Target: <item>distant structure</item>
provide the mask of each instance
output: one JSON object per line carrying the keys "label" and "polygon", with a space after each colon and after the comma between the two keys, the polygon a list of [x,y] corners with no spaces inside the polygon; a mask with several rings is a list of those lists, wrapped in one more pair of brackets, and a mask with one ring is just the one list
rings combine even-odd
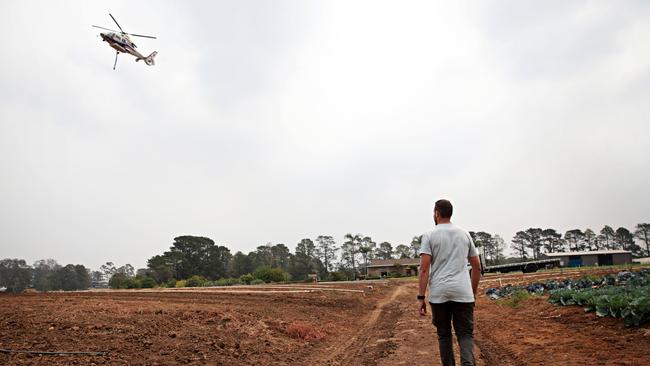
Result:
{"label": "distant structure", "polygon": [[102,279],[98,281],[96,280],[91,281],[91,288],[108,288],[109,286],[109,281],[105,280],[106,279]]}
{"label": "distant structure", "polygon": [[570,252],[548,253],[545,254],[546,257],[554,259],[560,259],[562,267],[598,266],[617,265],[632,263],[632,254],[630,251],[620,250],[605,250],[601,251]]}
{"label": "distant structure", "polygon": [[417,275],[420,262],[420,258],[409,258],[407,259],[399,259],[377,260],[371,260],[367,267],[367,271],[368,277],[389,277],[387,276],[398,274],[402,276],[413,276]]}

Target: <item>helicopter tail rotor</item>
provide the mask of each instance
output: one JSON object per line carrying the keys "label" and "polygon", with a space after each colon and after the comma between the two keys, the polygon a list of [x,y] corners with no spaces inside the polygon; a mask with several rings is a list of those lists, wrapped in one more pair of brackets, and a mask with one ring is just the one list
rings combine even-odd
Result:
{"label": "helicopter tail rotor", "polygon": [[136,62],[140,60],[144,60],[147,65],[151,66],[155,65],[154,58],[157,54],[156,50],[149,55],[149,56],[141,58],[136,58]]}

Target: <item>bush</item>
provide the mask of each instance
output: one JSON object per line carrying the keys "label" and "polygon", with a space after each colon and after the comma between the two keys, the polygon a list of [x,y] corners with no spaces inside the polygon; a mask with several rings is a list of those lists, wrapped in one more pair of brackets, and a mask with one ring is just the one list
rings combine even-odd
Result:
{"label": "bush", "polygon": [[140,287],[143,288],[154,288],[157,284],[155,280],[153,278],[149,277],[145,277],[140,280]]}
{"label": "bush", "polygon": [[240,282],[246,284],[251,284],[252,281],[256,279],[255,278],[252,274],[243,274],[239,279]]}
{"label": "bush", "polygon": [[330,273],[329,278],[330,281],[347,281],[348,279],[348,278],[344,273],[339,271],[335,271]]}
{"label": "bush", "polygon": [[294,322],[287,326],[286,333],[292,338],[307,340],[308,341],[313,340],[317,340],[321,339],[325,337],[324,333],[315,329],[312,325],[308,323],[298,322]]}
{"label": "bush", "polygon": [[202,276],[198,275],[194,275],[187,279],[186,282],[185,286],[188,287],[202,287],[206,283],[206,279]]}
{"label": "bush", "polygon": [[269,266],[260,266],[254,271],[253,276],[257,279],[261,280],[267,283],[274,282],[285,282],[290,280],[290,274],[283,270],[279,268],[272,268]]}
{"label": "bush", "polygon": [[250,284],[251,285],[257,285],[265,283],[263,280],[257,279],[253,279]]}
{"label": "bush", "polygon": [[128,278],[126,274],[122,273],[116,273],[110,278],[109,283],[110,288],[115,289],[126,289],[130,278]]}
{"label": "bush", "polygon": [[174,287],[179,288],[187,287],[186,286],[187,280],[178,280],[177,282],[176,280]]}
{"label": "bush", "polygon": [[239,279],[233,278],[224,278],[214,281],[214,285],[217,286],[231,286],[235,285],[240,284],[240,283]]}
{"label": "bush", "polygon": [[176,279],[172,278],[168,279],[162,286],[168,288],[172,288],[176,287]]}

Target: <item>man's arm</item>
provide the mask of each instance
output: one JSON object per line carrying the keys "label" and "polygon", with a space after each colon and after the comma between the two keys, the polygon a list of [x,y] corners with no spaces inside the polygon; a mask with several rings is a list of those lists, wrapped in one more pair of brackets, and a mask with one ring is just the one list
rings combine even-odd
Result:
{"label": "man's arm", "polygon": [[[419,282],[418,296],[425,296],[429,280],[429,274],[432,256],[428,254],[421,254],[420,257]],[[419,307],[419,312],[421,316],[426,315],[426,304],[425,299],[418,299]]]}
{"label": "man's arm", "polygon": [[472,289],[474,294],[475,300],[477,294],[481,273],[481,267],[480,260],[479,256],[471,256],[473,257],[468,257],[468,259],[472,269],[471,272],[471,279]]}

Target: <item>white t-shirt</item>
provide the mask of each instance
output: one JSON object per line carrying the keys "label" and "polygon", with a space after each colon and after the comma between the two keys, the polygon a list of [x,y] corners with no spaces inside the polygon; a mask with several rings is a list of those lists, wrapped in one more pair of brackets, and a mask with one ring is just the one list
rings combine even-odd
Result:
{"label": "white t-shirt", "polygon": [[474,297],[468,267],[468,257],[479,256],[470,235],[465,231],[450,223],[437,225],[433,231],[423,234],[421,242],[420,255],[427,254],[432,256],[429,278],[429,303],[443,303],[449,301],[461,302],[465,303],[474,302]]}

